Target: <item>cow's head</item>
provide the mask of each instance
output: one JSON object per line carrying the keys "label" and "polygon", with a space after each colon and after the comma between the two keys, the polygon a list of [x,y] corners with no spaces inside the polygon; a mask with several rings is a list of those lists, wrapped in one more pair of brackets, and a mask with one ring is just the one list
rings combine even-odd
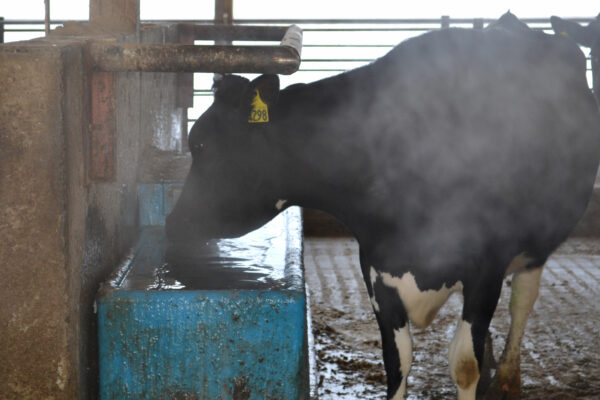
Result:
{"label": "cow's head", "polygon": [[252,81],[232,74],[215,83],[215,99],[210,108],[195,122],[189,136],[189,146],[192,156],[192,164],[180,197],[166,222],[167,237],[173,242],[190,241],[204,241],[212,238],[240,236],[260,226],[272,218],[278,212],[277,199],[274,191],[276,176],[275,160],[268,150],[265,135],[270,123],[269,109],[276,101],[279,91],[279,78],[275,75],[263,75]]}

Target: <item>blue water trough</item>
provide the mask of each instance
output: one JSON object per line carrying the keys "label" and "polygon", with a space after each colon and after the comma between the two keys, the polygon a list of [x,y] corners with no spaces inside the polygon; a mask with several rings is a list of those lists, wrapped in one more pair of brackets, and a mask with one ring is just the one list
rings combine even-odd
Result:
{"label": "blue water trough", "polygon": [[293,208],[281,214],[262,228],[241,238],[216,240],[195,246],[173,247],[165,239],[162,225],[146,226],[138,243],[101,289],[97,301],[98,311],[100,364],[100,391],[102,399],[307,399],[309,395],[307,309],[302,260],[302,235],[300,210]]}

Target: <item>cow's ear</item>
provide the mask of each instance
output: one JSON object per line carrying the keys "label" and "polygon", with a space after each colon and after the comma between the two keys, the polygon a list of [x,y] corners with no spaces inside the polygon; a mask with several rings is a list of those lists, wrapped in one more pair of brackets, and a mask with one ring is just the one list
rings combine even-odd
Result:
{"label": "cow's ear", "polygon": [[278,76],[273,74],[265,74],[258,77],[251,82],[251,86],[253,90],[253,96],[257,92],[263,102],[270,106],[276,103],[279,94],[279,90],[280,84]]}
{"label": "cow's ear", "polygon": [[248,89],[250,82],[248,79],[235,75],[223,75],[220,79],[216,79],[213,84],[213,90],[216,101],[236,107],[240,107],[244,97],[244,95]]}
{"label": "cow's ear", "polygon": [[279,93],[279,79],[277,75],[267,74],[260,76],[251,82],[248,89],[249,89],[247,96],[248,114],[248,123],[266,123],[270,122],[270,110],[272,105],[276,103]]}

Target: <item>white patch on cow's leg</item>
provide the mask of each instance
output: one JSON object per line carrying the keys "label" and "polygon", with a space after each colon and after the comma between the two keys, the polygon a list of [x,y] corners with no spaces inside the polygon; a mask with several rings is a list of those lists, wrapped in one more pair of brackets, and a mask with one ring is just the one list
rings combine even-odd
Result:
{"label": "white patch on cow's leg", "polygon": [[282,209],[287,202],[287,200],[281,199],[280,199],[276,202],[275,207],[278,210],[282,210]]}
{"label": "white patch on cow's leg", "polygon": [[511,262],[508,267],[505,273],[505,277],[512,274],[521,271],[534,260],[529,257],[527,257],[525,253],[521,253],[515,257]]}
{"label": "white patch on cow's leg", "polygon": [[510,353],[519,353],[520,349],[520,344],[525,328],[528,317],[536,301],[539,294],[539,286],[543,267],[527,270],[516,273],[513,277],[511,285],[511,296],[509,308],[511,316],[511,325],[506,350]]}
{"label": "white patch on cow's leg", "polygon": [[[375,270],[373,266],[371,266],[370,269],[370,276],[371,288],[374,288],[375,284],[376,281],[379,275],[379,273]],[[371,290],[372,293],[370,297],[370,300],[373,308],[375,312],[379,312],[380,310],[379,306],[375,298],[374,291],[374,289]]]}
{"label": "white patch on cow's leg", "polygon": [[405,272],[401,278],[394,277],[388,273],[380,273],[385,285],[396,289],[405,307],[410,320],[419,328],[424,328],[429,325],[441,307],[447,300],[450,295],[454,292],[462,290],[462,282],[458,281],[452,287],[448,288],[445,283],[439,290],[429,290],[421,291],[418,287],[414,275],[409,272]]}
{"label": "white patch on cow's leg", "polygon": [[523,270],[514,274],[511,285],[511,296],[509,308],[511,317],[511,323],[509,332],[505,347],[498,366],[495,383],[499,390],[512,392],[516,392],[520,390],[520,347],[526,324],[529,315],[534,305],[539,293],[539,284],[543,267],[533,269]]}
{"label": "white patch on cow's leg", "polygon": [[475,400],[476,389],[479,378],[479,369],[477,360],[475,356],[471,328],[471,323],[461,320],[457,326],[454,337],[450,345],[449,354],[449,361],[451,376],[455,383],[458,389],[458,400]]}
{"label": "white patch on cow's leg", "polygon": [[412,356],[412,339],[408,323],[404,327],[394,330],[395,339],[395,343],[398,350],[400,361],[400,368],[402,376],[401,384],[397,391],[392,398],[392,400],[400,400],[406,398],[407,384],[407,379],[410,372],[413,357]]}

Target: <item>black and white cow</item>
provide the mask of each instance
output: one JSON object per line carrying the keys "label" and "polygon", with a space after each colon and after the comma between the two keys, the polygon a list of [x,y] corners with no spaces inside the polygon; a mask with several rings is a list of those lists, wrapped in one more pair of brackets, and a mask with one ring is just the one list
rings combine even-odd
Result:
{"label": "black and white cow", "polygon": [[536,299],[542,266],[553,251],[567,237],[588,205],[600,157],[600,113],[585,78],[585,58],[575,43],[567,37],[535,32],[508,13],[486,30],[449,29],[431,32],[406,41],[372,64],[326,79],[279,90],[278,76],[264,75],[252,81],[236,76],[225,76],[216,87],[214,104],[197,120],[188,138],[193,162],[180,198],[166,224],[167,236],[173,241],[239,236],[263,224],[291,204],[323,210],[337,217],[353,232],[360,245],[360,264],[381,332],[389,399],[403,399],[412,360],[410,322],[418,328],[426,327],[452,292],[461,292],[465,303],[449,352],[450,373],[458,388],[458,399],[474,399],[484,352],[484,341],[506,274],[514,274],[510,309],[512,321],[506,347],[488,396],[496,399],[519,395],[519,348],[527,317]]}

